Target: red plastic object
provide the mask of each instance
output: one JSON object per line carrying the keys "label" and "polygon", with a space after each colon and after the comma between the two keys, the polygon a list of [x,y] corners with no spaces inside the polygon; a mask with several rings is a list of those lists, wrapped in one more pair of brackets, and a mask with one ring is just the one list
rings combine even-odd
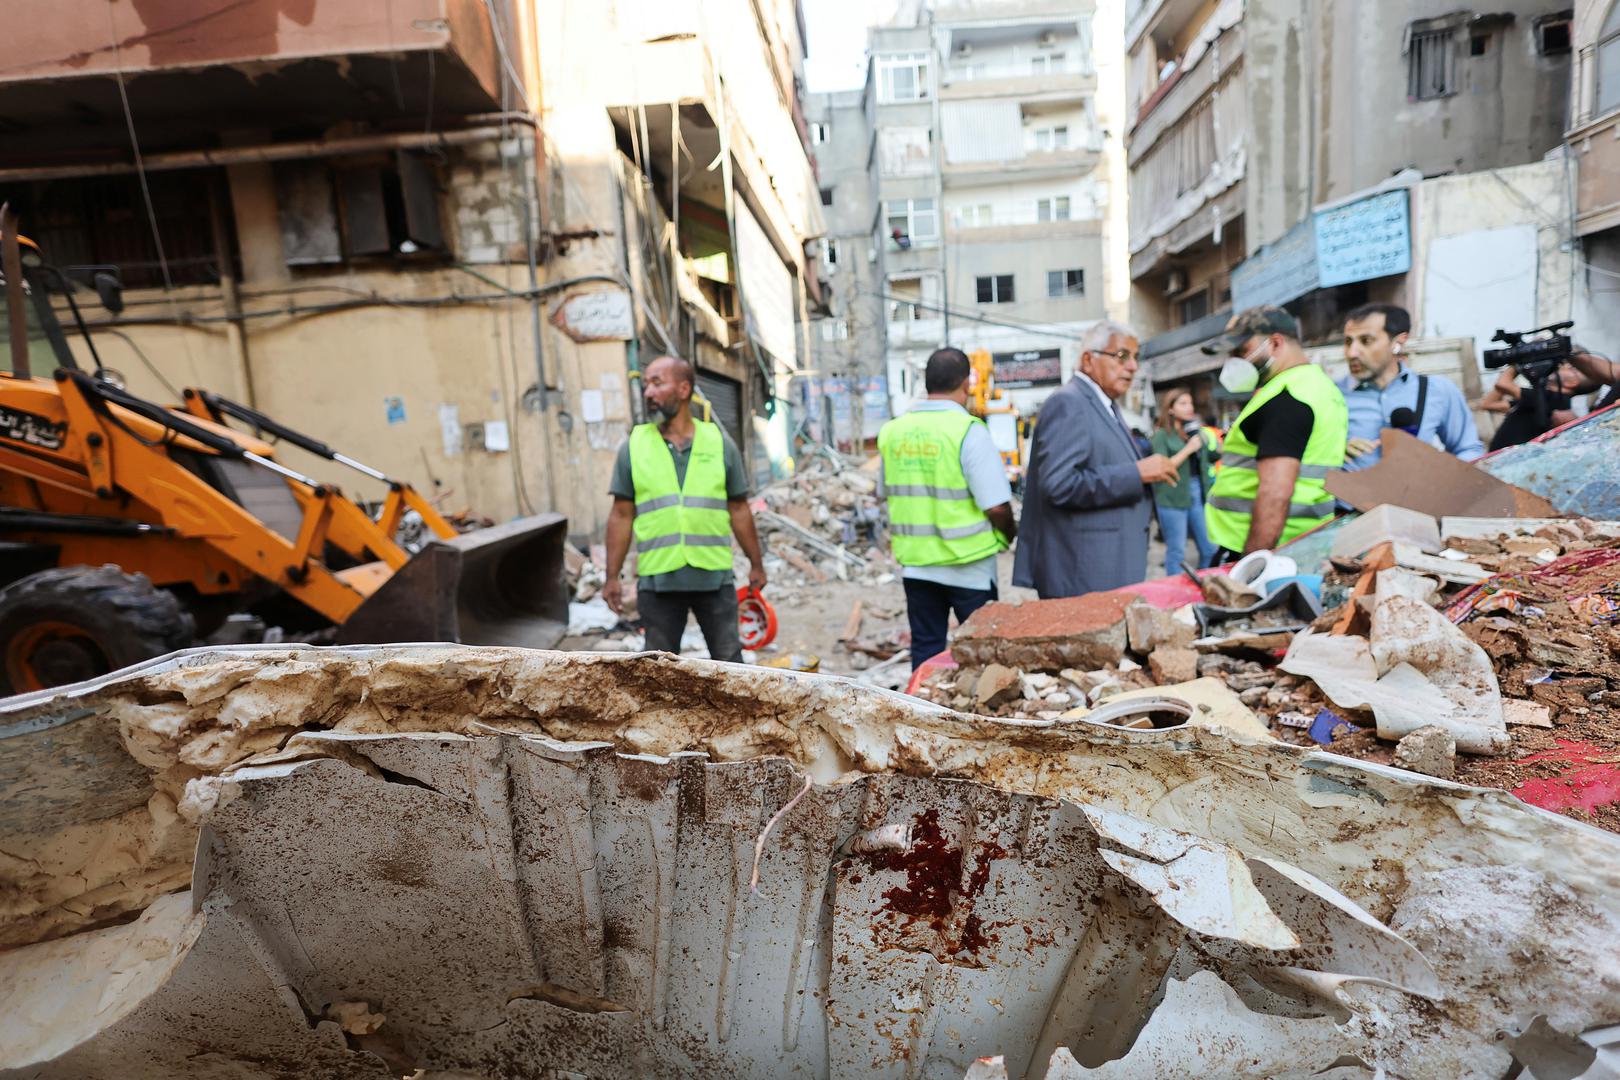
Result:
{"label": "red plastic object", "polygon": [[1614,764],[1614,753],[1588,743],[1560,740],[1557,749],[1538,752],[1521,759],[1525,764],[1545,760],[1566,760],[1571,763],[1569,768],[1553,778],[1528,780],[1512,790],[1512,794],[1529,804],[1553,811],[1576,809],[1589,813],[1620,801],[1620,769]]}
{"label": "red plastic object", "polygon": [[737,588],[739,631],[742,647],[752,650],[761,649],[773,642],[778,632],[778,619],[774,609],[758,591],[748,585]]}

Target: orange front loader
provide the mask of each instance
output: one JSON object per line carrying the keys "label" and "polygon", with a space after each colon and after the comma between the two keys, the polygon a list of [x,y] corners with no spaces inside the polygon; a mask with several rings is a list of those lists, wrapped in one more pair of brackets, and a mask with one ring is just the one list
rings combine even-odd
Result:
{"label": "orange front loader", "polygon": [[[0,210],[0,262],[10,363],[0,384],[0,695],[85,679],[192,643],[236,611],[252,611],[294,633],[333,629],[337,642],[442,641],[546,647],[556,643],[567,624],[567,598],[562,569],[567,520],[558,515],[540,515],[460,535],[416,490],[246,407],[203,390],[186,389],[184,405],[169,407],[143,399],[76,364],[49,298],[63,298],[84,332],[67,278],[46,264]],[[388,484],[388,495],[375,518],[334,486],[282,465],[269,438],[288,443]],[[413,510],[435,537],[413,556],[396,541],[401,521]],[[100,281],[104,301],[117,306],[117,288]],[[227,425],[232,419],[253,428],[252,436]]]}

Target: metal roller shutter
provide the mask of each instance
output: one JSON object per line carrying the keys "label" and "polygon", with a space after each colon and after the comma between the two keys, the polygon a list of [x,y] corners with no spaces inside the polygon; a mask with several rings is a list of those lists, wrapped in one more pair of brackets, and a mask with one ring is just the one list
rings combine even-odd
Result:
{"label": "metal roller shutter", "polygon": [[744,435],[741,387],[737,381],[721,376],[701,372],[697,374],[698,391],[711,403],[713,420],[721,425],[730,436],[737,447],[745,453],[749,444]]}

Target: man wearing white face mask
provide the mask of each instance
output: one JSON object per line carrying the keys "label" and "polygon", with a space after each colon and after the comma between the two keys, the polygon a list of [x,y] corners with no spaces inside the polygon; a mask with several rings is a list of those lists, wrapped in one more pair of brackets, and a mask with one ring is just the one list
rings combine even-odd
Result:
{"label": "man wearing white face mask", "polygon": [[1240,311],[1230,320],[1225,334],[1203,346],[1205,354],[1231,354],[1220,374],[1221,385],[1234,394],[1254,393],[1226,436],[1219,471],[1207,502],[1206,519],[1209,537],[1222,548],[1226,562],[1253,551],[1271,549],[1323,523],[1334,515],[1335,499],[1324,487],[1327,474],[1343,465],[1348,429],[1348,414],[1343,395],[1322,369],[1311,363],[1301,347],[1298,321],[1281,307],[1263,306]]}

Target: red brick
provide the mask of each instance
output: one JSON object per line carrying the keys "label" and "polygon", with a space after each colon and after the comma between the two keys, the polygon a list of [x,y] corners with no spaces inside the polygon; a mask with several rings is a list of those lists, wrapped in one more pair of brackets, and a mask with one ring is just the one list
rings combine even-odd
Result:
{"label": "red brick", "polygon": [[959,664],[980,666],[996,662],[1024,670],[1095,669],[1122,659],[1126,645],[1125,609],[1136,597],[1118,593],[1093,593],[1079,597],[1017,603],[991,603],[977,610],[958,631],[951,650]]}

